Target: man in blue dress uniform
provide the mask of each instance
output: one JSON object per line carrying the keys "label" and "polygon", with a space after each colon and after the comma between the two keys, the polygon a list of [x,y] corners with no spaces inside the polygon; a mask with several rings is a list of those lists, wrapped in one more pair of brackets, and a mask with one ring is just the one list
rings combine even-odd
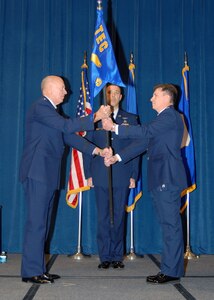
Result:
{"label": "man in blue dress uniform", "polygon": [[138,126],[119,126],[113,123],[110,118],[103,121],[103,127],[107,130],[111,130],[116,133],[122,138],[127,138],[139,139],[134,144],[123,150],[111,158],[106,160],[106,165],[120,161],[125,162],[139,154],[147,150],[148,160],[148,188],[152,195],[154,205],[162,231],[163,239],[163,248],[161,260],[161,268],[160,273],[147,277],[147,282],[151,283],[160,284],[172,281],[177,280],[184,275],[184,252],[182,226],[180,215],[180,197],[181,191],[187,187],[186,175],[180,151],[184,130],[184,125],[181,115],[173,108],[177,97],[177,90],[172,84],[161,84],[154,87],[154,91],[151,100],[153,109],[157,111],[158,115],[154,120],[149,123]]}
{"label": "man in blue dress uniform", "polygon": [[[125,216],[125,207],[127,203],[129,193],[129,189],[135,187],[135,181],[137,180],[139,171],[139,157],[127,163],[114,165],[112,168],[112,184],[113,206],[113,224],[111,224],[110,216],[109,193],[109,168],[105,166],[102,158],[98,157],[90,157],[86,155],[84,158],[84,168],[86,177],[90,186],[94,186],[96,199],[98,220],[97,231],[97,239],[100,262],[98,268],[102,269],[106,269],[111,266],[114,268],[124,268],[123,260],[124,250],[124,238]],[[112,106],[114,122],[125,127],[129,125],[135,125],[139,124],[138,116],[127,112],[119,108],[119,105],[122,98],[121,88],[116,85],[108,84],[106,88],[106,93],[107,103]],[[107,132],[103,130],[101,122],[97,122],[97,126],[95,131],[87,132],[86,137],[88,140],[94,143],[99,147],[106,147],[107,143]],[[113,132],[110,137],[110,143],[113,150],[116,153],[129,145],[132,140],[128,138],[122,140]]]}
{"label": "man in blue dress uniform", "polygon": [[56,109],[58,104],[62,103],[65,95],[67,94],[63,79],[57,76],[48,76],[43,79],[41,86],[43,96],[32,105],[27,115],[26,124],[26,141],[20,167],[20,180],[23,184],[25,194],[27,209],[27,213],[24,234],[22,262],[21,274],[23,282],[28,282],[41,284],[54,282],[54,280],[61,277],[56,274],[50,274],[46,272],[46,268],[44,252],[45,241],[47,237],[50,223],[49,221],[52,210],[54,197],[56,191],[59,187],[61,160],[64,150],[64,142],[73,147],[88,154],[100,154],[105,155],[105,152],[91,144],[75,134],[75,132],[94,129],[94,122],[110,114],[110,107],[103,107],[94,115],[94,119],[90,116],[81,118],[67,119],[59,115]]}

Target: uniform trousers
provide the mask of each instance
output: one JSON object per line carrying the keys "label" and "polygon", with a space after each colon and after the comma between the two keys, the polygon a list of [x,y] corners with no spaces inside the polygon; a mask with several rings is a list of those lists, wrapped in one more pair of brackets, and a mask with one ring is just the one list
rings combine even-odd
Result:
{"label": "uniform trousers", "polygon": [[50,217],[52,212],[53,204],[54,197],[56,189],[51,187],[47,184],[42,183],[34,180],[28,177],[23,184],[25,195],[27,211],[24,233],[23,250],[22,258],[21,275],[23,277],[30,277],[37,276],[41,275],[46,272],[46,267],[44,251],[45,243],[47,237],[50,225]]}
{"label": "uniform trousers", "polygon": [[108,187],[101,187],[95,186],[95,190],[97,209],[98,218],[97,231],[97,239],[99,256],[101,262],[106,261],[122,261],[124,253],[124,240],[125,218],[125,206],[126,206],[129,193],[129,187],[114,187],[112,192],[113,196],[113,220],[114,222],[112,226],[110,221],[109,202],[109,191]]}
{"label": "uniform trousers", "polygon": [[161,258],[161,273],[169,276],[176,277],[182,277],[184,274],[184,247],[182,225],[180,213],[180,206],[181,200],[180,195],[181,191],[179,189],[173,188],[169,190],[168,188],[165,189],[159,188],[151,190],[152,195],[154,207],[157,213],[157,216],[161,227],[163,240],[163,248]]}

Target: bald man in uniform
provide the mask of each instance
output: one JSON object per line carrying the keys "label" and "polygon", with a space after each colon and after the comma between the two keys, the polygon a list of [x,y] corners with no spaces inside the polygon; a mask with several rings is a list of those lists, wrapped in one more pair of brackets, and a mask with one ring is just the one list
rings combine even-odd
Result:
{"label": "bald man in uniform", "polygon": [[23,282],[28,282],[41,284],[52,283],[61,276],[47,273],[45,261],[44,248],[49,229],[49,216],[51,216],[55,193],[59,186],[61,162],[65,143],[77,149],[90,155],[100,155],[104,156],[109,150],[107,149],[101,150],[74,133],[77,131],[94,130],[94,123],[102,118],[107,117],[110,113],[110,107],[102,107],[95,113],[93,117],[89,116],[81,118],[67,119],[58,114],[56,110],[57,106],[63,102],[64,98],[67,93],[64,82],[61,77],[55,76],[47,76],[41,82],[42,97],[33,103],[27,115],[26,124],[26,139],[20,167],[20,181],[22,182],[26,199],[27,211],[24,235],[21,274]]}

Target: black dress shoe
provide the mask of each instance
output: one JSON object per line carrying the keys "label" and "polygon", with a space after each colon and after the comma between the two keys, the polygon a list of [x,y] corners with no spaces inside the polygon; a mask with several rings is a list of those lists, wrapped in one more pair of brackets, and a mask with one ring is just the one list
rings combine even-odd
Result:
{"label": "black dress shoe", "polygon": [[51,274],[46,272],[46,273],[43,274],[44,278],[46,278],[55,280],[61,278],[59,275],[55,274]]}
{"label": "black dress shoe", "polygon": [[147,277],[147,282],[150,282],[157,278],[161,273],[160,271],[159,273],[155,275],[151,275]]}
{"label": "black dress shoe", "polygon": [[112,267],[115,269],[120,268],[121,269],[125,267],[123,263],[124,262],[118,261],[112,261]]}
{"label": "black dress shoe", "polygon": [[170,282],[177,281],[181,278],[177,277],[174,277],[170,276],[160,273],[159,274],[152,276],[148,276],[147,278],[147,282],[157,284],[161,284]]}
{"label": "black dress shoe", "polygon": [[99,269],[108,269],[110,265],[110,262],[108,261],[103,261],[105,262],[101,262],[98,266]]}
{"label": "black dress shoe", "polygon": [[50,278],[48,278],[43,275],[39,276],[27,277],[23,277],[22,280],[24,282],[28,282],[36,284],[45,284],[49,283],[49,284],[54,282],[54,280]]}

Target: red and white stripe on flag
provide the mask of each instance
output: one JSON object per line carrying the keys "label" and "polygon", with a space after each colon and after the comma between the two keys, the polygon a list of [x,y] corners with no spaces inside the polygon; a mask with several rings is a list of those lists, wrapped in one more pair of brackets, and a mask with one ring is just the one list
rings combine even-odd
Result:
{"label": "red and white stripe on flag", "polygon": [[68,187],[66,197],[66,201],[69,206],[73,208],[76,208],[78,204],[78,194],[79,192],[89,190],[90,188],[91,187],[87,186],[87,182],[85,178],[83,166],[83,162],[82,153],[76,149],[72,149],[71,158],[71,164],[69,178],[68,183]]}
{"label": "red and white stripe on flag", "polygon": [[[78,204],[78,192],[89,190],[91,188],[87,184],[84,173],[82,153],[75,149],[72,149],[71,156],[71,162],[70,171],[67,190],[66,199],[67,204],[72,208],[76,208]],[[78,102],[76,116],[81,117],[89,115],[92,111],[90,101],[90,97],[89,86],[87,78],[87,66],[84,59],[84,64],[82,64],[80,93]],[[84,136],[85,132],[79,132],[78,135]]]}

